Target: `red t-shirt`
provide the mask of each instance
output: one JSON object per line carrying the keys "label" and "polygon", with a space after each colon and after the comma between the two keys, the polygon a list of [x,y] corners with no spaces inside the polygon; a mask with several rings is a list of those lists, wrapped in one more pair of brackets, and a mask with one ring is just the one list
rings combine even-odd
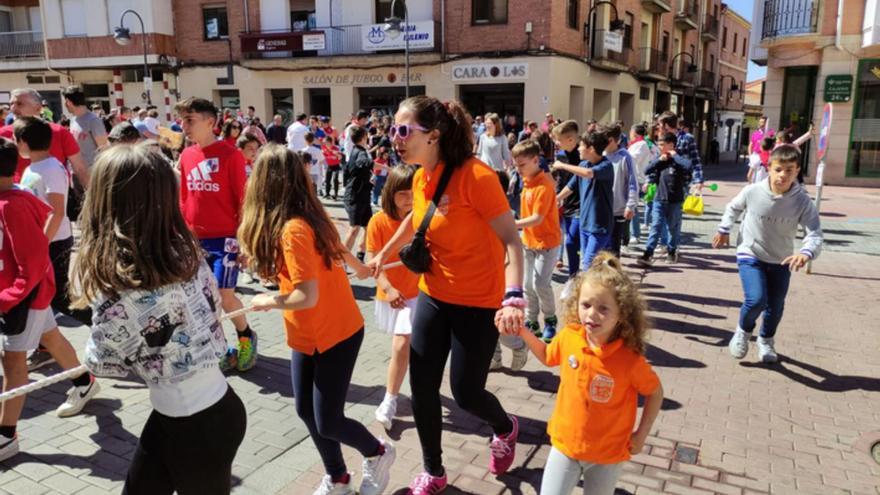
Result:
{"label": "red t-shirt", "polygon": [[180,196],[181,211],[187,224],[199,239],[235,237],[239,223],[241,206],[243,201],[246,179],[245,165],[246,161],[240,150],[222,141],[218,141],[204,148],[197,145],[190,146],[181,153],[180,160],[181,183]]}
{"label": "red t-shirt", "polygon": [[31,193],[21,190],[13,190],[0,193],[0,288],[0,313],[7,313],[21,302],[40,284],[36,295],[29,307],[33,309],[46,309],[55,293],[55,283],[48,248],[49,242],[43,231],[45,223],[51,208]]}
{"label": "red t-shirt", "polygon": [[338,155],[339,149],[338,147],[334,145],[330,146],[326,145],[322,145],[322,152],[325,158],[326,164],[330,167],[335,167],[340,165],[340,159]]}
{"label": "red t-shirt", "polygon": [[[54,123],[49,123],[52,130],[52,140],[49,151],[52,156],[53,156],[66,166],[67,158],[79,153],[80,149],[75,139],[68,129]],[[19,183],[21,176],[26,168],[30,165],[30,160],[19,156],[16,170],[13,179],[15,183]],[[0,137],[14,141],[13,125],[8,125],[0,128]]]}

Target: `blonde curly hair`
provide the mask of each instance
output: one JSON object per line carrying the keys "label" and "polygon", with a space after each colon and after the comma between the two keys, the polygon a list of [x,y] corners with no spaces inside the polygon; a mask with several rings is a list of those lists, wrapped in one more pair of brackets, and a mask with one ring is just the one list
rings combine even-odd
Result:
{"label": "blonde curly hair", "polygon": [[613,291],[615,299],[619,307],[619,321],[610,342],[619,338],[623,340],[624,345],[640,354],[644,354],[647,346],[648,321],[647,314],[647,306],[636,285],[624,272],[620,261],[610,253],[602,251],[594,258],[589,269],[580,273],[575,279],[572,295],[564,304],[565,324],[582,325],[578,313],[578,304],[580,292],[584,284],[595,284]]}

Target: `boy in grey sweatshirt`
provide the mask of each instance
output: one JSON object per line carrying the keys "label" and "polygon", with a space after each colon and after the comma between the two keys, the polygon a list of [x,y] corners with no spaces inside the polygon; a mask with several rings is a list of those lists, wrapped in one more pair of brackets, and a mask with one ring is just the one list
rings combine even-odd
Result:
{"label": "boy in grey sweatshirt", "polygon": [[[713,247],[718,248],[728,245],[730,228],[744,212],[740,229],[736,255],[745,297],[742,305],[737,329],[729,344],[729,351],[734,358],[741,359],[747,354],[750,337],[759,316],[763,313],[763,323],[757,340],[759,359],[766,363],[776,362],[778,358],[775,350],[774,336],[781,319],[792,270],[796,271],[819,254],[823,240],[818,212],[806,191],[797,181],[800,153],[794,145],[782,145],[775,149],[770,157],[769,177],[760,182],[745,187],[728,205],[713,241]],[[792,255],[794,243],[799,225],[805,226],[806,232],[800,251]]]}
{"label": "boy in grey sweatshirt", "polygon": [[634,217],[637,206],[638,196],[638,190],[637,173],[633,158],[626,149],[620,147],[622,132],[620,127],[616,125],[608,128],[607,132],[609,139],[604,155],[612,163],[614,171],[614,181],[612,185],[614,221],[610,250],[616,257],[620,257],[621,246],[629,239],[629,222]]}

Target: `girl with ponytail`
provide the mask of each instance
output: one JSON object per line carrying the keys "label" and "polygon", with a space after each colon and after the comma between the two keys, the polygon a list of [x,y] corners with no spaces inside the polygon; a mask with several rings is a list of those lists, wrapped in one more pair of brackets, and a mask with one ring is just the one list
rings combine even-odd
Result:
{"label": "girl with ponytail", "polygon": [[495,396],[484,389],[499,331],[515,336],[523,325],[523,254],[514,219],[494,170],[473,156],[473,134],[470,117],[458,101],[442,102],[429,96],[416,96],[402,102],[389,133],[394,147],[403,162],[421,166],[413,178],[413,208],[391,240],[376,254],[369,264],[377,276],[386,260],[412,240],[417,231],[424,236],[430,255],[429,270],[421,275],[411,338],[410,375],[414,416],[423,452],[424,472],[417,476],[410,487],[410,493],[418,495],[437,493],[448,485],[441,455],[442,416],[439,391],[447,358],[451,355],[451,389],[458,405],[488,423],[494,431],[489,458],[489,470],[496,475],[506,472],[513,462],[518,429],[516,418],[507,414]]}

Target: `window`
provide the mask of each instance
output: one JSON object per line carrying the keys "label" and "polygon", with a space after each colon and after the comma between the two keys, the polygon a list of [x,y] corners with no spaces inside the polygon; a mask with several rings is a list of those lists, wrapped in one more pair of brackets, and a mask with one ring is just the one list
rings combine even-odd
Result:
{"label": "window", "polygon": [[661,48],[661,52],[663,56],[662,59],[664,60],[668,60],[669,50],[669,44],[670,34],[668,31],[664,31],[663,34]]}
{"label": "window", "polygon": [[624,35],[623,44],[624,48],[633,48],[633,32],[634,16],[631,12],[626,12],[624,18]]}
{"label": "window", "polygon": [[639,97],[640,95],[640,100],[649,100],[650,98],[650,88],[645,86],[640,86],[640,90]]}
{"label": "window", "polygon": [[715,59],[714,55],[710,54],[709,62],[709,66],[707,70],[711,71],[714,70],[715,64]]}
{"label": "window", "polygon": [[11,12],[7,11],[0,11],[0,33],[13,32],[12,23]]}
{"label": "window", "polygon": [[472,24],[502,24],[507,23],[508,0],[472,0]]}
{"label": "window", "polygon": [[744,37],[743,39],[742,50],[742,57],[746,57],[747,51],[748,39]]}
{"label": "window", "polygon": [[727,45],[727,28],[726,25],[723,29],[722,40],[722,49],[726,49]]}
{"label": "window", "polygon": [[566,15],[568,27],[572,29],[579,29],[579,0],[567,0],[567,6]]}
{"label": "window", "polygon": [[84,36],[87,34],[86,23],[86,14],[84,0],[62,0],[61,3],[64,36]]}
{"label": "window", "polygon": [[734,32],[733,35],[732,52],[735,54],[737,50],[738,44],[738,33]]}
{"label": "window", "polygon": [[204,39],[209,41],[214,40],[229,38],[227,12],[225,7],[215,7],[207,6],[203,8],[204,30]]}

